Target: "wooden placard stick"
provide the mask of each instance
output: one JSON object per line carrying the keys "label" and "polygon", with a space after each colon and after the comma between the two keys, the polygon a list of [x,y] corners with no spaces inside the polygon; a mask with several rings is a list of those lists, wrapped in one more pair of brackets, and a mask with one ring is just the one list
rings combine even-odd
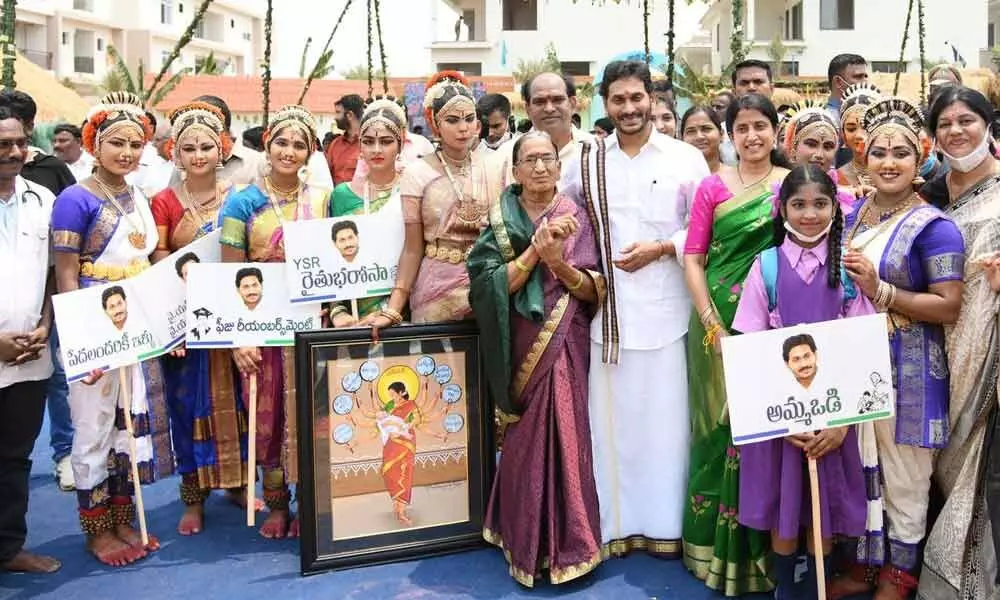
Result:
{"label": "wooden placard stick", "polygon": [[128,435],[130,465],[139,524],[141,541],[144,547],[148,546],[149,540],[142,495],[134,427],[131,411],[131,379],[128,375],[127,367],[119,367],[118,371],[120,392],[122,400],[125,427]]}
{"label": "wooden placard stick", "polygon": [[249,392],[247,445],[247,481],[246,496],[247,526],[251,527],[255,525],[256,495],[256,440],[257,416],[258,375],[254,373],[249,376]]}
{"label": "wooden placard stick", "polygon": [[808,462],[812,516],[812,529],[815,558],[818,600],[826,600],[826,579],[824,559],[823,540],[821,524],[821,515],[819,489],[819,479],[816,459],[809,457]]}

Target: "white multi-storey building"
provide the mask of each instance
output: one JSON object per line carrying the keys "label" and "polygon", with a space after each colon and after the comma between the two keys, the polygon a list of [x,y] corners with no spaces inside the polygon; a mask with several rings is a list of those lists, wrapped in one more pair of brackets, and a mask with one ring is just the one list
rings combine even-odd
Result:
{"label": "white multi-storey building", "polygon": [[[147,72],[160,70],[177,40],[181,37],[201,3],[195,0],[18,0],[16,10],[15,41],[18,49],[25,57],[62,78],[81,83],[95,83],[104,79],[110,64],[107,47],[112,44],[133,70],[142,61]],[[226,74],[242,75],[255,73],[263,55],[263,0],[215,0],[210,6],[201,25],[172,68],[197,67],[211,52]]]}
{"label": "white multi-storey building", "polygon": [[[643,47],[643,33],[642,2],[593,3],[589,0],[488,0],[442,0],[430,3],[432,32],[431,61],[437,69],[456,69],[471,75],[507,75],[517,68],[518,60],[536,60],[544,56],[546,46],[552,42],[567,74],[580,76],[597,75],[596,70],[619,53],[634,51]],[[666,46],[666,31],[667,19],[665,2],[650,2],[650,51],[662,53]]]}
{"label": "white multi-storey building", "polygon": [[[874,72],[896,72],[907,12],[908,0],[743,0],[744,37],[749,45],[748,57],[774,63],[768,50],[775,38],[780,38],[786,50],[781,70],[787,75],[826,76],[830,58],[840,53],[853,53],[865,56]],[[989,13],[1000,13],[1000,3],[995,0],[933,0],[925,3],[926,57],[931,62],[958,62],[957,55],[965,60],[969,69],[988,65],[981,58],[991,44],[987,36],[996,26],[985,27]],[[701,27],[711,35],[711,72],[719,73],[731,60],[730,43],[732,27],[732,0],[715,0],[702,18]],[[914,8],[903,69],[916,72],[920,68],[917,29],[917,16]]]}

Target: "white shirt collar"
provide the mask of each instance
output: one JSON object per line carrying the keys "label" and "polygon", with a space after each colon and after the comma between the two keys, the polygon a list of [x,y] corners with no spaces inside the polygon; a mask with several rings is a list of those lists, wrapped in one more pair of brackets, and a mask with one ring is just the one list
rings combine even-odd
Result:
{"label": "white shirt collar", "polygon": [[[650,146],[661,152],[667,152],[676,140],[666,135],[659,132],[650,123],[651,132],[646,144],[640,149],[640,153]],[[620,150],[619,139],[617,129],[614,134],[605,138],[606,147],[610,152],[613,148]]]}

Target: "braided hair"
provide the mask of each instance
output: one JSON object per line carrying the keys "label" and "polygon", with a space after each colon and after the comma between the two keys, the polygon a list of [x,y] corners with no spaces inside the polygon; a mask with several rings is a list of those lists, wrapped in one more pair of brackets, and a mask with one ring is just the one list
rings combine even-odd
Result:
{"label": "braided hair", "polygon": [[[837,187],[828,174],[815,164],[810,164],[795,166],[784,179],[780,189],[778,198],[781,208],[787,209],[787,203],[804,185],[817,184],[822,194],[830,198],[833,204],[834,210],[831,229],[827,235],[826,241],[828,248],[827,273],[828,286],[833,290],[841,285],[841,246],[844,222],[844,218],[840,204],[837,198]],[[774,245],[779,248],[786,236],[785,220],[780,209],[776,213],[773,221],[774,231]]]}

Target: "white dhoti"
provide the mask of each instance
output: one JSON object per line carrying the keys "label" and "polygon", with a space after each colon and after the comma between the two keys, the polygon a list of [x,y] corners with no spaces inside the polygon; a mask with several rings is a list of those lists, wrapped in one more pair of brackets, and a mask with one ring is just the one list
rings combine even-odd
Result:
{"label": "white dhoti", "polygon": [[680,556],[684,501],[686,490],[690,430],[688,411],[685,341],[683,337],[662,348],[651,350],[622,350],[619,364],[603,364],[601,345],[592,342],[591,353],[589,407],[596,482],[599,500],[603,551],[607,555],[620,555],[635,549],[672,557]]}

